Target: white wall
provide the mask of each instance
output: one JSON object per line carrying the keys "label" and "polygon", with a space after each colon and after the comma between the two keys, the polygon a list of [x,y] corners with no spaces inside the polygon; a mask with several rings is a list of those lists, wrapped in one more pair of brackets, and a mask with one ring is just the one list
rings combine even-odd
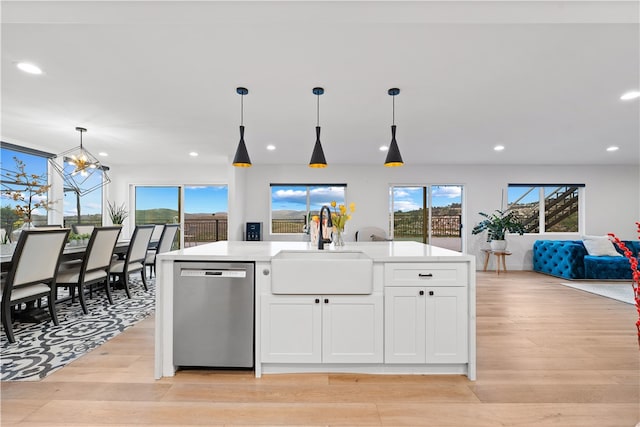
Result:
{"label": "white wall", "polygon": [[[356,211],[346,228],[347,240],[352,240],[356,230],[365,226],[377,226],[388,230],[389,186],[395,184],[458,184],[464,186],[464,204],[466,215],[463,219],[466,252],[481,256],[481,250],[486,244],[484,235],[472,236],[469,231],[481,218],[476,214],[480,211],[490,212],[501,207],[502,190],[510,183],[585,183],[585,233],[600,235],[613,231],[623,239],[637,239],[635,221],[640,220],[640,168],[629,166],[554,166],[438,165],[406,166],[399,168],[386,168],[381,166],[331,165],[325,169],[312,169],[304,165],[256,165],[247,169],[239,169],[224,165],[197,166],[182,164],[164,168],[155,166],[111,170],[112,182],[107,190],[107,198],[118,203],[132,201],[129,191],[132,185],[223,184],[229,184],[229,235],[231,240],[241,240],[245,221],[264,222],[264,240],[274,240],[279,237],[269,235],[270,183],[347,183],[347,201],[356,203]],[[507,260],[507,268],[513,270],[532,269],[531,252],[534,241],[540,238],[559,239],[578,239],[579,233],[562,234],[555,233],[544,235],[509,235],[509,248],[513,253]],[[478,267],[482,267],[482,259],[478,258]]]}
{"label": "white wall", "polygon": [[[265,225],[265,240],[274,240],[278,237],[268,235],[270,200],[269,183],[347,183],[347,202],[356,202],[357,210],[346,228],[347,240],[353,240],[353,234],[359,228],[365,226],[377,226],[388,230],[389,186],[393,184],[459,184],[464,186],[464,204],[466,215],[463,219],[466,252],[480,256],[482,248],[486,246],[485,235],[471,236],[470,230],[481,218],[476,214],[480,211],[490,212],[501,207],[502,190],[510,183],[585,183],[585,233],[603,235],[611,231],[626,239],[636,239],[635,224],[640,218],[639,198],[640,167],[576,166],[480,166],[442,165],[406,166],[399,168],[386,168],[382,166],[363,166],[331,165],[325,169],[311,169],[304,165],[256,165],[242,172],[246,174],[246,187],[243,193],[246,221],[262,221]],[[555,233],[543,235],[509,235],[509,250],[514,253],[507,259],[507,267],[513,270],[532,269],[531,251],[534,241],[540,238],[558,239],[579,238],[579,233],[564,234]],[[483,266],[479,257],[478,266]]]}

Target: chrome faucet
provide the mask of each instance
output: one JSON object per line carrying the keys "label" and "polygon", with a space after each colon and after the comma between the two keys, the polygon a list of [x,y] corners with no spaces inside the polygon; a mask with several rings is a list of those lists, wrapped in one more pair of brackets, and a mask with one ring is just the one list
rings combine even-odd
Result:
{"label": "chrome faucet", "polygon": [[332,241],[329,239],[324,240],[323,235],[323,213],[326,208],[328,216],[327,217],[327,227],[332,227],[331,213],[330,209],[326,204],[320,209],[319,218],[319,224],[318,247],[319,251],[324,249],[324,243],[329,243]]}

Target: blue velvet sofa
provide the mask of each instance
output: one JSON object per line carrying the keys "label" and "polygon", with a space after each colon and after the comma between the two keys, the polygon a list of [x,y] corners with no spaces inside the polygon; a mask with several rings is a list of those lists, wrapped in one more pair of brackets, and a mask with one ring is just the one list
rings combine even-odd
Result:
{"label": "blue velvet sofa", "polygon": [[[604,256],[589,256],[581,240],[538,240],[534,243],[533,252],[533,270],[554,276],[572,280],[590,279],[605,280],[631,280],[632,274],[629,261],[626,257]],[[636,257],[640,256],[640,241],[623,241]],[[617,251],[622,253],[616,246]]]}

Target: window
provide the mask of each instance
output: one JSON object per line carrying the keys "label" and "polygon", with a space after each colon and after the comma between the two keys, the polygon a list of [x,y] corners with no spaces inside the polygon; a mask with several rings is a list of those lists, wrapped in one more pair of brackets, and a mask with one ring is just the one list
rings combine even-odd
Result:
{"label": "window", "polygon": [[[24,191],[25,186],[17,184],[15,180],[15,175],[18,170],[18,162],[24,163],[24,172],[30,177],[35,176],[38,185],[47,185],[48,169],[48,165],[47,161],[50,154],[20,147],[12,144],[2,143],[2,147],[0,152],[1,164],[1,184],[2,188],[1,225],[9,234],[13,230],[22,226],[23,220],[14,211],[15,206],[25,204],[14,200],[4,191]],[[35,225],[43,225],[48,223],[48,214],[45,208],[37,208],[32,213],[32,223]],[[47,201],[47,194],[42,195],[35,195],[31,202],[43,201]]]}
{"label": "window", "polygon": [[427,185],[425,186],[393,186],[390,190],[390,202],[391,206],[390,227],[394,240],[406,240],[422,242],[462,252],[461,220],[462,216],[462,199],[463,187],[459,185]]}
{"label": "window", "polygon": [[228,230],[227,216],[228,206],[228,189],[226,185],[208,186],[204,185],[192,186],[135,186],[135,225],[147,224],[182,223],[184,246],[193,246],[221,240],[227,240]]}
{"label": "window", "polygon": [[64,224],[68,227],[72,224],[90,224],[96,226],[102,226],[102,210],[103,192],[102,181],[103,177],[100,170],[97,170],[90,175],[85,184],[88,188],[96,187],[96,189],[82,196],[74,189],[65,186],[64,191],[63,209],[64,211]]}
{"label": "window", "polygon": [[304,227],[308,220],[309,216],[318,215],[322,205],[328,205],[333,201],[339,204],[346,204],[346,184],[271,184],[271,234],[299,234],[304,233]]}
{"label": "window", "polygon": [[508,201],[509,209],[517,212],[523,222],[527,233],[562,232],[580,232],[579,219],[580,197],[584,189],[584,184],[508,184]]}

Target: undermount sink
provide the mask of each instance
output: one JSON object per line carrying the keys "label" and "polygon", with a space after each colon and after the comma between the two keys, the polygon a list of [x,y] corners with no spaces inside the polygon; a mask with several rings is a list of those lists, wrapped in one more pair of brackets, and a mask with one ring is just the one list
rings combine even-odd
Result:
{"label": "undermount sink", "polygon": [[362,252],[348,251],[281,251],[272,258],[271,265],[272,275],[271,288],[273,294],[371,294],[373,286],[373,260]]}

